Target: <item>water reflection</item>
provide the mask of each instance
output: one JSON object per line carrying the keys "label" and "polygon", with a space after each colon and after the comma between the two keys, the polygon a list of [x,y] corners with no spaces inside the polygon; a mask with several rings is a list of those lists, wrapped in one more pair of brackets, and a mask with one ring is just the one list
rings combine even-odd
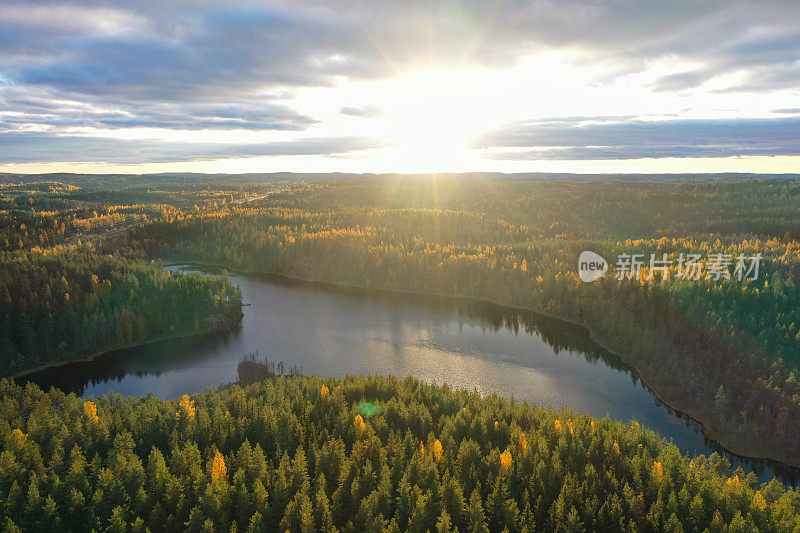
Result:
{"label": "water reflection", "polygon": [[[19,379],[33,381],[46,388],[53,386],[81,395],[96,396],[111,391],[138,396],[149,394],[171,398],[237,379],[236,367],[244,355],[257,351],[264,358],[302,368],[306,374],[335,375],[374,373],[407,376],[500,395],[559,409],[563,407],[624,421],[633,419],[669,438],[687,454],[725,452],[703,436],[700,425],[662,404],[642,383],[637,373],[612,353],[593,342],[585,329],[542,315],[476,301],[381,292],[330,285],[323,286],[271,276],[232,275],[232,281],[240,285],[247,305],[240,328],[230,333],[174,340],[108,353],[94,360],[50,369]],[[763,480],[777,473],[785,481],[797,480],[797,471],[770,461],[749,461],[724,453],[732,463],[756,472]]]}

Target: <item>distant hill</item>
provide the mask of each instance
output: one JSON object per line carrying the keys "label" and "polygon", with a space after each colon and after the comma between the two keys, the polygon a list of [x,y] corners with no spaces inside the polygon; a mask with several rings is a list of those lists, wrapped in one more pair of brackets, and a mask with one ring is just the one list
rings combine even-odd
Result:
{"label": "distant hill", "polygon": [[388,173],[384,174],[364,173],[297,173],[289,172],[222,174],[190,173],[127,174],[92,174],[58,173],[32,174],[0,173],[0,183],[12,183],[46,181],[56,181],[83,187],[88,186],[111,188],[125,188],[142,186],[177,185],[198,185],[204,182],[218,184],[222,181],[243,185],[268,182],[290,181],[342,180],[364,178],[407,179],[430,179],[435,176],[440,179],[459,179],[474,180],[499,179],[522,180],[575,180],[598,179],[646,180],[723,179],[772,178],[799,178],[800,174],[709,173],[687,174],[590,174],[564,173],[501,173],[483,172],[461,173],[413,174]]}

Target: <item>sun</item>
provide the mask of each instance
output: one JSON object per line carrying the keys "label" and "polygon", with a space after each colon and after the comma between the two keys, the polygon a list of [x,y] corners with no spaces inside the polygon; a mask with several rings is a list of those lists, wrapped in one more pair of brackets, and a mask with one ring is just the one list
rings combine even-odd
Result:
{"label": "sun", "polygon": [[421,172],[435,172],[456,171],[464,167],[472,158],[468,146],[469,140],[480,132],[481,126],[477,118],[479,104],[470,98],[469,92],[459,87],[456,77],[446,71],[424,71],[409,77],[391,101],[382,125],[382,136],[392,145],[386,154],[403,168]]}

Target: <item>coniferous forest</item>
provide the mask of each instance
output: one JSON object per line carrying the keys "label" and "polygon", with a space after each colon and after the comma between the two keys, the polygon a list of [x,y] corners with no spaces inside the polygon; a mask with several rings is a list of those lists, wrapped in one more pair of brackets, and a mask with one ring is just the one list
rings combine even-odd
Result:
{"label": "coniferous forest", "polygon": [[[785,179],[738,180],[714,179],[499,180],[464,179],[370,180],[304,184],[260,202],[199,213],[184,213],[134,229],[110,249],[144,250],[153,256],[213,263],[250,272],[276,272],[302,278],[361,286],[483,298],[547,313],[585,325],[600,342],[638,370],[664,401],[700,420],[718,441],[740,453],[765,456],[800,465],[800,340],[800,220],[798,216],[800,181]],[[578,258],[583,249],[598,252],[614,266],[617,256],[639,254],[648,261],[637,278],[607,276],[593,284],[582,283],[577,274]],[[680,279],[676,262],[666,272],[649,273],[649,257],[700,255],[703,262],[699,279]],[[762,255],[757,279],[735,275],[736,257]],[[730,258],[729,277],[708,278],[709,258],[716,253]]]}
{"label": "coniferous forest", "polygon": [[343,0],[0,0],[0,532],[159,532],[669,533],[800,532],[800,0]]}
{"label": "coniferous forest", "polygon": [[93,254],[20,252],[0,254],[0,357],[4,376],[39,365],[56,363],[121,347],[173,336],[203,333],[229,328],[235,323],[241,304],[239,292],[224,279],[197,275],[175,276],[150,263],[138,260],[129,261],[117,256]]}
{"label": "coniferous forest", "polygon": [[[240,292],[225,275],[178,274],[162,268],[171,263],[204,263],[242,272],[271,273],[352,286],[484,299],[530,309],[585,326],[596,340],[632,366],[664,402],[701,422],[709,436],[734,452],[800,465],[800,217],[800,180],[788,178],[640,178],[390,177],[338,180],[192,177],[6,176],[0,197],[0,375],[11,378],[0,385],[0,487],[4,530],[150,531],[582,531],[783,531],[800,529],[800,494],[776,480],[762,482],[718,456],[690,458],[643,426],[557,411],[395,377],[287,376],[243,365],[239,383],[174,400],[121,397],[81,398],[25,383],[25,370],[91,357],[108,350],[181,336],[208,334],[235,328],[243,310]],[[608,275],[590,284],[579,281],[578,255],[592,249],[613,264],[622,254],[702,254],[703,277],[682,279],[677,263],[659,270],[646,263],[637,277]],[[758,277],[736,276],[736,257],[762,255]],[[731,256],[730,276],[708,277],[713,253]]]}
{"label": "coniferous forest", "polygon": [[790,531],[800,527],[800,495],[775,481],[758,485],[754,476],[730,471],[718,457],[688,459],[647,429],[567,412],[536,409],[495,397],[481,399],[477,395],[395,378],[355,377],[341,380],[274,375],[245,387],[236,385],[171,401],[154,398],[126,398],[116,395],[86,400],[4,382],[0,386],[2,449],[0,456],[0,490],[5,531],[31,530],[114,531],[558,531]]}

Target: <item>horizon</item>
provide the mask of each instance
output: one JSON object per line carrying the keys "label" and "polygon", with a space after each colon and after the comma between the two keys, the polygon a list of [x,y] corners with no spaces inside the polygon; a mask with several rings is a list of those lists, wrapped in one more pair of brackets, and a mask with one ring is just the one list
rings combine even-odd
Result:
{"label": "horizon", "polygon": [[7,176],[18,176],[25,178],[68,176],[97,176],[102,177],[111,176],[134,177],[207,177],[211,178],[228,177],[272,177],[291,176],[300,179],[323,180],[335,177],[340,179],[359,178],[415,178],[454,179],[471,178],[475,179],[516,178],[546,179],[552,177],[601,178],[657,178],[672,179],[715,178],[726,179],[749,178],[778,178],[795,179],[800,178],[800,173],[793,172],[777,173],[744,172],[668,173],[615,172],[601,173],[557,172],[429,172],[409,173],[389,172],[385,173],[365,172],[301,172],[287,171],[230,173],[232,172],[183,172],[179,171],[127,173],[108,172],[104,173],[76,172],[63,172],[59,171],[32,173],[0,171],[0,178]]}

